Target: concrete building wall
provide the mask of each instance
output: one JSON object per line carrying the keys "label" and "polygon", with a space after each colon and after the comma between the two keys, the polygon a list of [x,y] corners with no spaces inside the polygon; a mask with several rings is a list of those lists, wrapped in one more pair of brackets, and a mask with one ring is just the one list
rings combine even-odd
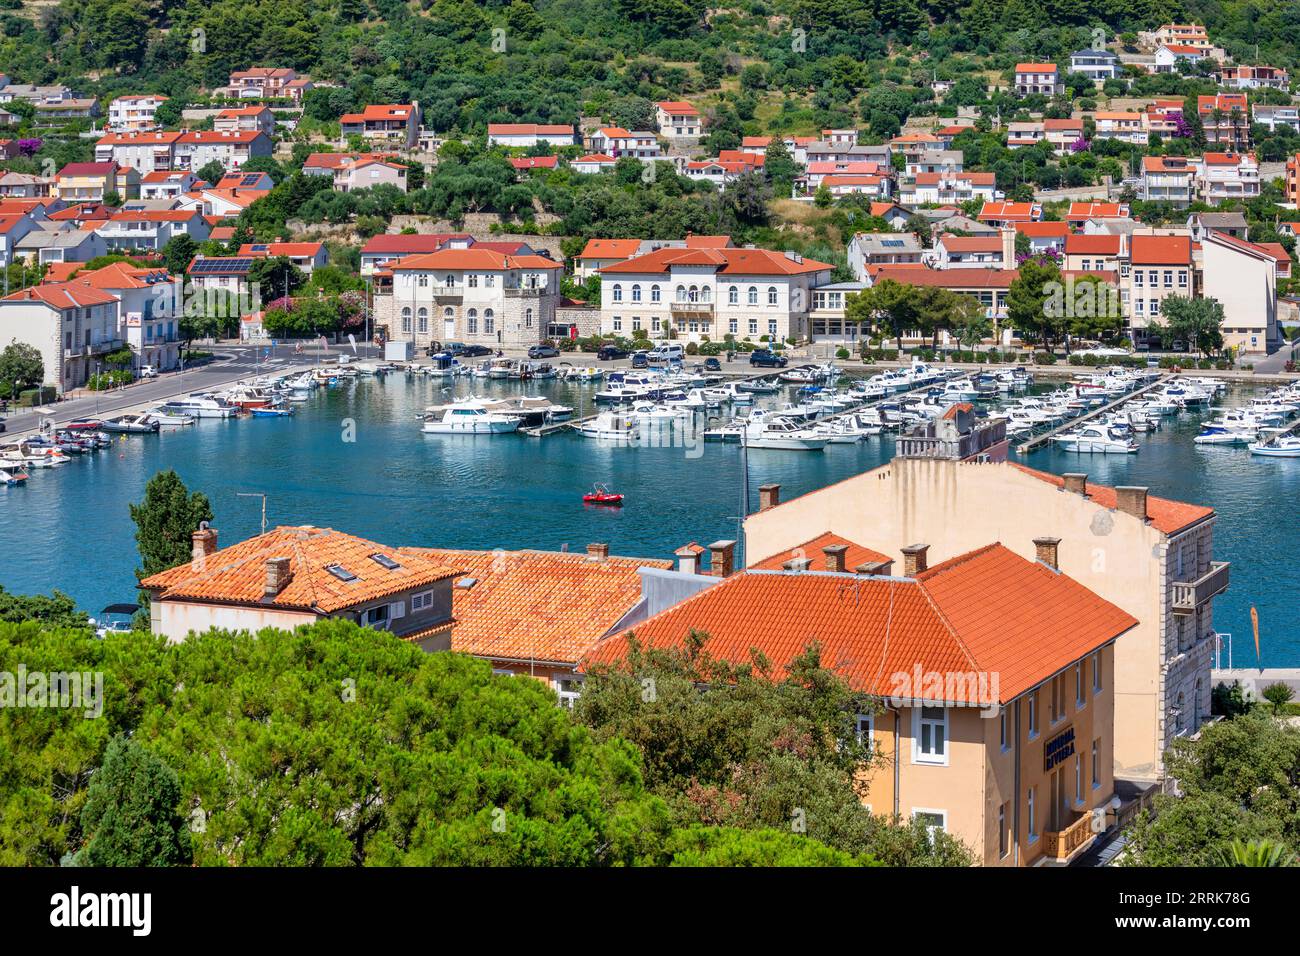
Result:
{"label": "concrete building wall", "polygon": [[[1121,638],[1116,648],[1115,708],[1117,724],[1123,730],[1115,744],[1115,774],[1153,780],[1160,772],[1160,756],[1170,736],[1171,710],[1180,690],[1189,700],[1199,678],[1208,695],[1208,663],[1214,643],[1212,616],[1208,606],[1197,625],[1184,627],[1184,651],[1169,650],[1177,625],[1168,609],[1174,579],[1190,580],[1198,571],[1185,562],[1180,573],[1162,532],[1130,515],[1104,508],[1087,498],[1020,471],[1011,463],[960,463],[951,461],[896,459],[890,464],[750,516],[746,521],[745,558],[750,565],[828,530],[890,555],[902,567],[901,547],[914,543],[928,543],[930,565],[996,541],[1030,560],[1036,560],[1034,537],[1059,536],[1059,566],[1064,573],[1136,617],[1140,624]],[[1209,566],[1212,524],[1183,533],[1201,541],[1198,567]]]}

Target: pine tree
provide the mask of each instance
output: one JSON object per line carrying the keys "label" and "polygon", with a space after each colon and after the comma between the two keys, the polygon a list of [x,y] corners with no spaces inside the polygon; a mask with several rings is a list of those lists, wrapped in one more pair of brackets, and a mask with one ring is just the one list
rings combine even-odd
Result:
{"label": "pine tree", "polygon": [[131,517],[137,526],[136,541],[143,565],[135,572],[140,579],[183,564],[190,558],[193,532],[199,529],[200,522],[213,520],[213,513],[208,499],[201,491],[191,494],[179,476],[172,469],[157,473],[147,484],[143,503],[129,506]]}
{"label": "pine tree", "polygon": [[133,740],[117,736],[107,747],[102,764],[91,780],[81,818],[83,830],[89,835],[88,842],[75,859],[76,864],[91,866],[167,866],[188,864],[191,858],[191,846],[185,821],[178,809],[181,793],[177,775],[162,759]]}

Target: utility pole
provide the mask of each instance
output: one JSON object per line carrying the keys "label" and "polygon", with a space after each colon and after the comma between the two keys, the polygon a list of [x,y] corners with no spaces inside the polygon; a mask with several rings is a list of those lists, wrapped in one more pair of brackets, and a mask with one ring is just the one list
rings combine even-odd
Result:
{"label": "utility pole", "polygon": [[257,497],[261,498],[261,533],[265,535],[267,527],[266,505],[267,497],[266,493],[236,493],[240,497]]}

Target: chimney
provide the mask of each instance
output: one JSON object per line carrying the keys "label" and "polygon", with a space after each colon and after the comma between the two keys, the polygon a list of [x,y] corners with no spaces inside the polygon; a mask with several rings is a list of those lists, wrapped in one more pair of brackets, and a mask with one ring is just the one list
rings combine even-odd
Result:
{"label": "chimney", "polygon": [[784,570],[801,572],[808,570],[811,564],[811,559],[804,557],[794,558],[781,565]]}
{"label": "chimney", "polygon": [[597,561],[603,561],[607,559],[609,555],[609,545],[606,543],[590,543],[587,547],[587,555],[590,560]]}
{"label": "chimney", "polygon": [[1115,490],[1116,494],[1116,502],[1118,510],[1144,521],[1148,519],[1147,504],[1148,487],[1135,486],[1117,486]]}
{"label": "chimney", "polygon": [[855,573],[861,575],[886,576],[890,576],[892,572],[893,560],[886,560],[884,561],[867,563],[860,565],[855,568]]}
{"label": "chimney", "polygon": [[678,560],[678,570],[683,573],[692,574],[698,573],[698,552],[689,544],[676,550],[674,553]]}
{"label": "chimney", "polygon": [[192,535],[192,560],[199,563],[217,550],[217,531],[209,527],[208,522],[202,521],[199,527]]}
{"label": "chimney", "polygon": [[780,504],[780,490],[781,486],[778,484],[766,484],[759,487],[760,511],[766,511]]}
{"label": "chimney", "polygon": [[901,549],[904,559],[904,575],[909,578],[923,572],[927,569],[927,558],[928,544],[912,544]]}
{"label": "chimney", "polygon": [[846,563],[847,545],[840,544],[827,546],[822,549],[825,556],[825,569],[829,572],[843,573],[847,570]]}
{"label": "chimney", "polygon": [[1059,569],[1058,556],[1058,547],[1061,539],[1056,537],[1040,537],[1032,539],[1036,549],[1036,560],[1054,569]]}
{"label": "chimney", "polygon": [[710,570],[713,575],[719,577],[729,577],[734,571],[734,552],[736,541],[732,540],[719,540],[708,546],[711,554],[710,561]]}
{"label": "chimney", "polygon": [[1002,248],[1002,269],[1007,270],[1016,268],[1016,229],[1012,226],[1003,226],[1000,233]]}
{"label": "chimney", "polygon": [[1064,490],[1068,492],[1075,493],[1081,495],[1087,495],[1087,475],[1084,473],[1066,473],[1063,475],[1064,481]]}
{"label": "chimney", "polygon": [[265,598],[272,599],[276,597],[290,581],[292,577],[291,564],[290,559],[286,557],[268,558],[266,564],[266,575],[264,593]]}

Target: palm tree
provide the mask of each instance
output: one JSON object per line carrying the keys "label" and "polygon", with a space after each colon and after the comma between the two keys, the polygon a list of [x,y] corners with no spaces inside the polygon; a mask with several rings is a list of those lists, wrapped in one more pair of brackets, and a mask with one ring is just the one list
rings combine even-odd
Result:
{"label": "palm tree", "polygon": [[1235,838],[1229,847],[1220,849],[1217,862],[1222,867],[1290,867],[1295,865],[1296,858],[1283,844],[1267,839],[1245,842]]}

